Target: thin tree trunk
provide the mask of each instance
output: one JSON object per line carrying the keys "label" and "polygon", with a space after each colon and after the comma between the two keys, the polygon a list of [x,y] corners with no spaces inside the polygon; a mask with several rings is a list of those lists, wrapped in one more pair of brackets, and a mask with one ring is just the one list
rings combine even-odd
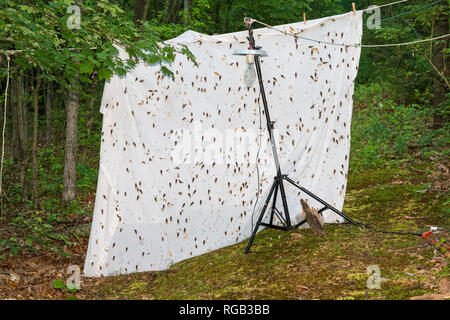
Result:
{"label": "thin tree trunk", "polygon": [[51,144],[52,137],[51,118],[51,114],[52,94],[52,84],[49,80],[47,83],[46,102],[46,109],[45,107],[46,113],[46,131],[45,138],[46,148],[50,148]]}
{"label": "thin tree trunk", "polygon": [[220,29],[220,16],[221,0],[216,0],[216,5],[214,9],[214,15],[215,29],[216,33],[218,33]]}
{"label": "thin tree trunk", "polygon": [[190,7],[190,0],[184,0],[184,27],[187,27],[190,22],[190,12],[191,14]]}
{"label": "thin tree trunk", "polygon": [[62,102],[62,106],[66,109],[68,104],[68,99],[69,93],[68,89],[67,89],[63,86],[61,86],[60,89],[61,94],[62,98],[60,102]]}
{"label": "thin tree trunk", "polygon": [[28,210],[29,206],[28,201],[28,193],[26,181],[26,174],[28,166],[27,155],[27,151],[26,136],[25,132],[26,130],[24,118],[23,89],[23,78],[21,74],[17,78],[17,82],[16,86],[17,90],[17,106],[18,138],[19,146],[18,150],[19,172],[19,176],[20,182],[22,189],[22,198],[24,209]]}
{"label": "thin tree trunk", "polygon": [[[94,115],[93,117],[94,112],[95,98],[95,97],[98,81],[97,77],[97,73],[95,71],[94,76],[93,83],[90,100],[89,101],[88,110],[88,114],[86,126],[86,134],[89,138],[92,128]],[[82,156],[83,162],[86,162],[88,148],[84,145]]]}
{"label": "thin tree trunk", "polygon": [[138,25],[144,21],[148,20],[147,19],[149,4],[149,0],[137,0],[135,1],[134,14],[133,19],[136,25]]}
{"label": "thin tree trunk", "polygon": [[69,91],[66,113],[66,130],[65,153],[64,178],[63,189],[63,199],[66,203],[74,200],[76,196],[77,168],[77,152],[78,148],[77,139],[78,115],[80,102],[79,87],[79,82],[78,75],[76,75],[72,82],[73,89]]}
{"label": "thin tree trunk", "polygon": [[[29,120],[28,116],[29,110],[29,101],[31,96],[29,88],[30,87],[29,82],[29,78],[32,78],[32,74],[26,74],[26,77],[22,79],[22,83],[23,91],[22,96],[24,127],[24,137],[26,142],[28,142],[29,138],[28,134],[29,132],[28,127],[29,129]],[[27,144],[27,149],[29,149],[28,146]]]}
{"label": "thin tree trunk", "polygon": [[38,70],[36,78],[36,83],[33,96],[33,107],[34,111],[33,122],[33,131],[32,154],[32,162],[33,168],[32,166],[33,180],[33,207],[35,207],[38,194],[37,186],[38,186],[37,168],[38,164],[38,123],[39,99],[39,92],[41,84],[40,72]]}
{"label": "thin tree trunk", "polygon": [[[161,5],[163,5],[160,0],[152,0],[151,3],[150,14],[151,15],[146,18],[156,18],[158,13],[161,9]],[[149,6],[150,8],[150,5]]]}
{"label": "thin tree trunk", "polygon": [[182,10],[184,9],[184,4],[185,4],[184,0],[178,0],[177,3],[177,5],[174,13],[173,22],[179,24],[181,23],[181,19],[180,21],[181,16],[178,13]]}
{"label": "thin tree trunk", "polygon": [[11,85],[11,98],[10,100],[11,112],[10,112],[12,120],[11,119],[12,125],[12,140],[11,138],[12,144],[11,146],[12,150],[12,157],[14,162],[18,159],[19,149],[18,132],[18,128],[17,105],[18,97],[17,82],[17,78],[16,81],[12,81]]}
{"label": "thin tree trunk", "polygon": [[[65,159],[64,166],[63,195],[63,200],[67,203],[75,200],[76,196],[77,172],[77,161],[78,145],[77,141],[78,119],[78,114],[80,103],[80,94],[79,92],[81,88],[80,84],[79,73],[77,72],[74,76],[71,84],[71,88],[68,92],[66,115],[66,128],[65,151],[64,155]],[[76,0],[76,3],[81,5],[84,0]],[[75,64],[80,63],[73,57],[72,60]]]}
{"label": "thin tree trunk", "polygon": [[[433,105],[434,109],[433,118],[433,128],[435,129],[442,128],[446,120],[441,112],[446,100],[446,95],[448,90],[442,78],[436,73],[433,82]],[[449,71],[446,65],[445,48],[448,48],[449,42],[448,37],[447,39],[438,41],[434,47],[432,59],[432,63],[437,70],[441,73],[443,77],[448,79]],[[447,34],[449,33],[449,24],[448,17],[445,13],[446,9],[444,3],[439,3],[439,14],[436,20],[435,27],[435,32],[437,36]]]}
{"label": "thin tree trunk", "polygon": [[227,8],[225,16],[225,20],[224,25],[222,31],[223,33],[227,33],[228,32],[229,24],[229,16],[232,8],[233,0],[227,0]]}
{"label": "thin tree trunk", "polygon": [[183,2],[185,1],[174,0],[170,0],[169,5],[168,11],[166,17],[164,21],[166,23],[174,23],[176,19],[176,15],[178,10],[181,6],[181,2],[185,3]]}

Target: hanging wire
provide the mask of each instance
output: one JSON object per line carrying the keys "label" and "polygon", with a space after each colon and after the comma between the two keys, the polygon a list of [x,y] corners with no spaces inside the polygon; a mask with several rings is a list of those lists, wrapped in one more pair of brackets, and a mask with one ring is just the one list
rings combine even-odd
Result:
{"label": "hanging wire", "polygon": [[5,147],[5,130],[6,126],[7,108],[7,103],[8,91],[10,75],[10,58],[8,54],[7,59],[7,79],[5,91],[5,99],[4,106],[3,119],[2,140],[2,150],[1,154],[0,173],[0,199],[3,199],[2,194],[2,184],[4,159]]}

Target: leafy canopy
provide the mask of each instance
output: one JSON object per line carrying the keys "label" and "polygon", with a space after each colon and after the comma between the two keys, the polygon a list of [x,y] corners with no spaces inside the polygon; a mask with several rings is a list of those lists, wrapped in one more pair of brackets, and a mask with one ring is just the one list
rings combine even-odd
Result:
{"label": "leafy canopy", "polygon": [[[68,9],[74,2],[70,0],[38,1],[13,1],[0,0],[0,54],[5,55],[11,54],[11,50],[16,51],[14,62],[22,72],[28,69],[38,67],[45,71],[42,76],[55,81],[69,88],[74,77],[78,77],[82,83],[90,83],[92,73],[97,72],[100,80],[108,79],[114,74],[123,75],[137,64],[139,60],[143,61],[149,64],[159,64],[163,73],[173,76],[167,65],[174,61],[176,51],[187,55],[195,62],[189,50],[184,45],[177,48],[161,43],[159,33],[148,23],[144,23],[141,31],[141,26],[134,23],[119,5],[107,0],[85,0],[83,4],[79,4],[81,15],[79,28],[71,28],[76,12]],[[118,58],[118,50],[116,46],[122,46],[130,57],[124,61]]]}

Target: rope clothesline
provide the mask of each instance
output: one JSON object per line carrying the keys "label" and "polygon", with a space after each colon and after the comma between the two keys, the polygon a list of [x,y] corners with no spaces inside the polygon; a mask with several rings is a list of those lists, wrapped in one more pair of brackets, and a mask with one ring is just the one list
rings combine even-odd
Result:
{"label": "rope clothesline", "polygon": [[[401,3],[409,1],[407,0],[400,0],[402,1],[398,1],[382,5],[374,5],[374,7],[380,8],[390,6]],[[364,12],[369,11],[375,9],[373,8],[368,8],[364,10],[361,11]]]}
{"label": "rope clothesline", "polygon": [[450,34],[444,34],[446,35],[437,36],[437,37],[419,40],[401,43],[384,44],[374,45],[359,45],[359,46],[368,48],[377,47],[383,47],[402,46],[409,45],[426,42],[433,41],[445,38],[450,36]]}
{"label": "rope clothesline", "polygon": [[408,45],[425,42],[432,41],[448,37],[450,34],[447,34],[427,39],[424,39],[407,42],[402,43],[380,44],[376,45],[358,44],[357,43],[353,44],[336,43],[320,40],[313,39],[305,37],[299,35],[299,33],[294,33],[282,30],[279,29],[258,20],[251,18],[246,18],[252,23],[257,23],[262,25],[270,29],[277,31],[281,33],[305,40],[315,42],[321,44],[333,45],[337,46],[350,47],[364,47],[369,48],[380,47],[384,47],[401,46]]}

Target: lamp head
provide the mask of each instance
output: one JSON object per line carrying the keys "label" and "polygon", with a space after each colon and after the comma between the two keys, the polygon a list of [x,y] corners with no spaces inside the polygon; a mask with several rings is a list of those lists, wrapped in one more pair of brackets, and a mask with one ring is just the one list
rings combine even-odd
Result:
{"label": "lamp head", "polygon": [[250,46],[248,49],[240,50],[236,50],[233,54],[233,55],[242,56],[246,56],[246,62],[247,64],[244,73],[244,82],[248,88],[252,87],[254,85],[256,78],[256,73],[254,65],[255,60],[254,60],[256,55],[256,57],[262,56],[261,57],[267,56],[266,52],[262,50],[258,49],[254,49]]}
{"label": "lamp head", "polygon": [[262,50],[249,48],[250,49],[236,50],[233,54],[233,55],[242,56],[252,55],[253,56],[261,56],[263,57],[268,56],[265,51]]}

